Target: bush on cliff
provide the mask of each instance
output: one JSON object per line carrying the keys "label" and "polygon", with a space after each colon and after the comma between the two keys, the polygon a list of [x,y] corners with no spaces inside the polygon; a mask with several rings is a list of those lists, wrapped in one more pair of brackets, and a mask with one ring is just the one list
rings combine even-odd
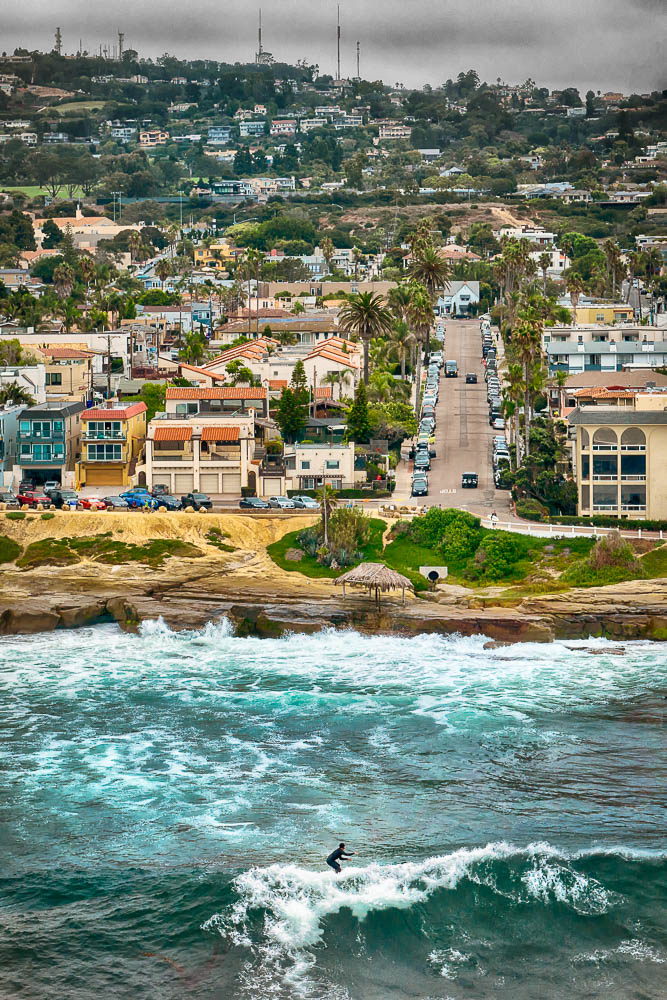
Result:
{"label": "bush on cliff", "polygon": [[12,562],[17,559],[21,552],[21,547],[14,540],[0,534],[0,563],[5,563]]}

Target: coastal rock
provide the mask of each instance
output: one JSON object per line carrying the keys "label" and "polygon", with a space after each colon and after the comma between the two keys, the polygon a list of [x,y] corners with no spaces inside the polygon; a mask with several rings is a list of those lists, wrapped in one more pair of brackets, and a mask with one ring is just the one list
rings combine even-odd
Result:
{"label": "coastal rock", "polygon": [[290,548],[286,550],[284,557],[286,561],[295,563],[300,562],[303,558],[304,554],[302,550],[294,548]]}
{"label": "coastal rock", "polygon": [[0,634],[5,635],[28,634],[53,630],[59,626],[61,620],[59,613],[42,609],[32,609],[23,607],[19,610],[8,608],[0,613]]}

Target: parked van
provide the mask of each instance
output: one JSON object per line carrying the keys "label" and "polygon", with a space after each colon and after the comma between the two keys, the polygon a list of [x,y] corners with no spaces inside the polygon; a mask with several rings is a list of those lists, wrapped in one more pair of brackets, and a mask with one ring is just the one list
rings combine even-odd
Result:
{"label": "parked van", "polygon": [[458,366],[456,360],[447,360],[445,363],[445,377],[448,378],[454,377],[454,378],[458,377]]}

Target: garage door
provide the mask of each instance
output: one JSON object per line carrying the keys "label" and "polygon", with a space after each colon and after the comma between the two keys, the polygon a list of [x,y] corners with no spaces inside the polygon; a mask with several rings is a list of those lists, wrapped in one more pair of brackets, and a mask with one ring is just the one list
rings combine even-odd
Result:
{"label": "garage door", "polygon": [[223,473],[223,477],[222,493],[229,494],[240,495],[241,487],[241,477],[240,473]]}
{"label": "garage door", "polygon": [[95,486],[123,486],[123,469],[87,468],[85,474],[86,486],[92,487]]}
{"label": "garage door", "polygon": [[217,494],[220,492],[219,487],[219,475],[216,473],[212,473],[200,473],[200,483],[201,491],[208,494]]}
{"label": "garage door", "polygon": [[189,474],[179,473],[175,475],[175,492],[179,495],[191,492],[193,491],[193,475]]}

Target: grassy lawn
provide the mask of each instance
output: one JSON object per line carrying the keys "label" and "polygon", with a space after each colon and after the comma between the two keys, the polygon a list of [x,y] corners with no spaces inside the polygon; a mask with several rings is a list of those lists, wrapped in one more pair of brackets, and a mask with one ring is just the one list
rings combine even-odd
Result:
{"label": "grassy lawn", "polygon": [[20,546],[14,540],[0,534],[0,563],[12,562],[17,558],[21,551]]}
{"label": "grassy lawn", "polygon": [[[29,198],[36,198],[42,196],[49,196],[48,189],[33,185],[20,185],[18,186],[1,186],[0,190],[5,193],[15,193],[20,192],[24,194]],[[61,191],[55,200],[71,200],[82,197],[84,193],[82,187],[76,187],[71,199],[69,197],[66,192]]]}
{"label": "grassy lawn", "polygon": [[187,558],[197,558],[203,555],[202,551],[192,544],[178,540],[155,539],[140,545],[116,541],[107,533],[99,536],[61,539],[47,538],[29,544],[17,562],[17,566],[23,569],[31,569],[44,565],[58,566],[78,563],[84,557],[103,564],[119,565],[138,561],[153,568],[159,568],[167,557],[176,556]]}
{"label": "grassy lawn", "polygon": [[[298,548],[296,539],[302,529],[288,533],[277,541],[267,546],[267,551],[272,560],[282,569],[288,572],[300,573],[312,578],[335,578],[339,576],[350,568],[336,570],[320,565],[315,558],[304,553],[300,562],[292,562],[285,559],[285,553],[292,548]],[[384,561],[382,555],[382,537],[386,527],[385,522],[379,519],[370,519],[370,539],[363,549],[363,561]]]}
{"label": "grassy lawn", "polygon": [[72,101],[53,107],[52,110],[59,114],[65,114],[69,112],[73,112],[95,110],[99,110],[105,107],[106,101],[91,100],[89,101]]}

